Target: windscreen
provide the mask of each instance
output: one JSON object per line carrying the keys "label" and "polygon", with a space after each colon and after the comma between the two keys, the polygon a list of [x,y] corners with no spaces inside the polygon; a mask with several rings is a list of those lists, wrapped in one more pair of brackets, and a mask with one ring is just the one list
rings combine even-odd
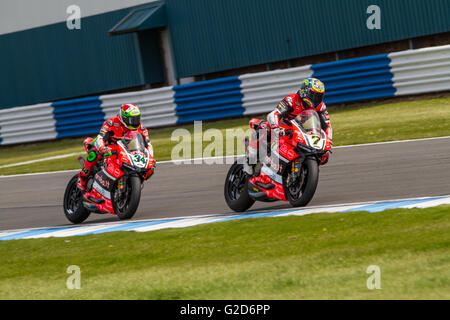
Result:
{"label": "windscreen", "polygon": [[316,111],[311,109],[309,109],[301,112],[293,121],[294,121],[300,126],[308,133],[316,132],[320,132],[321,130],[321,126],[319,117]]}
{"label": "windscreen", "polygon": [[146,149],[144,139],[140,133],[133,132],[124,136],[125,144],[128,150],[131,151],[143,151]]}

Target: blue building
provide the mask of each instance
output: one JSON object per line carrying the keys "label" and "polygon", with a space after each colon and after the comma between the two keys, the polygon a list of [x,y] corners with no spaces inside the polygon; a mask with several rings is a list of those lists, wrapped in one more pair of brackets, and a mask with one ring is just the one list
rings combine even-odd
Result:
{"label": "blue building", "polygon": [[154,88],[243,73],[290,67],[311,63],[326,62],[351,57],[402,50],[416,47],[450,42],[450,2],[446,0],[431,0],[426,2],[419,0],[378,0],[376,8],[371,7],[371,0],[347,0],[343,1],[325,0],[310,1],[300,0],[105,0],[98,1],[80,0],[75,7],[70,0],[59,1],[49,0],[32,1],[22,0],[7,0],[0,2],[0,108],[5,108],[107,93]]}

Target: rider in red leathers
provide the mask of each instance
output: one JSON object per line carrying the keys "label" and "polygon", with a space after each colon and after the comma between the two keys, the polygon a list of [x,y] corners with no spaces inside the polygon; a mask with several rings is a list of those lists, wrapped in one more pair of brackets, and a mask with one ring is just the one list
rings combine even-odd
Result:
{"label": "rider in red leathers", "polygon": [[290,120],[292,120],[301,113],[304,109],[313,109],[318,113],[321,123],[322,129],[324,130],[327,137],[327,142],[325,148],[326,151],[322,157],[320,164],[325,164],[328,160],[332,144],[332,129],[328,112],[325,103],[323,102],[323,98],[325,90],[324,85],[320,80],[313,78],[308,78],[303,81],[299,91],[293,94],[288,95],[282,100],[280,102],[275,110],[268,114],[266,122],[251,123],[254,128],[266,130],[266,136],[270,138],[270,130],[276,131],[281,135],[289,134],[284,129],[279,126],[281,124],[290,125]]}
{"label": "rider in red leathers", "polygon": [[[141,113],[138,107],[132,104],[126,104],[121,107],[118,115],[107,120],[103,125],[99,133],[95,139],[89,138],[85,139],[84,144],[86,150],[88,154],[87,159],[82,170],[79,174],[77,185],[80,189],[84,191],[88,176],[91,170],[99,160],[106,156],[111,156],[111,149],[107,146],[112,142],[111,138],[119,139],[124,136],[129,132],[136,129],[145,139],[146,143],[149,143],[149,138],[148,131],[142,124],[140,118]],[[150,176],[151,172],[147,175]]]}

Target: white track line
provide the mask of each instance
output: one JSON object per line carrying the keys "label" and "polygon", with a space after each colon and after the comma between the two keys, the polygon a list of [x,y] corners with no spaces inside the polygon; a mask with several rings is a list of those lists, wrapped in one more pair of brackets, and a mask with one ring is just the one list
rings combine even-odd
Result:
{"label": "white track line", "polygon": [[[340,146],[333,147],[333,149],[350,148],[372,146],[401,143],[416,142],[435,140],[442,139],[450,139],[450,136],[439,137],[425,138],[404,140],[392,141],[380,142],[363,144],[359,144]],[[175,165],[184,164],[203,164],[204,161],[212,160],[227,159],[237,157],[241,157],[244,155],[233,155],[229,156],[222,156],[212,157],[198,158],[186,159],[174,160],[158,161],[157,164],[177,164]],[[68,170],[45,172],[33,173],[10,175],[0,175],[0,178],[6,178],[37,175],[50,174],[64,173],[80,171],[78,168],[73,170]],[[79,152],[74,154],[64,155],[67,157],[80,154]],[[6,165],[8,166],[19,165],[19,164]],[[38,160],[30,160],[36,163]],[[40,161],[44,161],[44,159],[38,159]],[[47,158],[48,161],[53,159]],[[211,161],[211,165],[215,163]],[[64,157],[62,156],[56,156],[59,157]],[[5,166],[0,166],[1,168]]]}
{"label": "white track line", "polygon": [[[409,204],[405,204],[404,200],[396,199],[398,200],[360,202],[359,205],[349,204],[318,206],[306,208],[293,208],[289,210],[281,210],[261,212],[251,212],[245,213],[205,215],[175,218],[166,219],[146,219],[129,222],[120,221],[111,223],[89,224],[65,227],[35,228],[31,229],[13,230],[4,231],[0,232],[1,237],[8,237],[18,239],[32,239],[37,238],[60,237],[78,236],[93,232],[97,232],[102,233],[116,231],[131,231],[144,232],[170,228],[182,228],[197,225],[221,221],[229,221],[235,219],[242,219],[266,217],[302,216],[314,213],[341,212],[345,212],[349,210],[356,211],[381,212],[388,209],[401,208],[425,208],[450,203],[450,195],[445,196],[413,198],[407,200],[415,200],[415,203]],[[374,205],[379,207],[368,208],[368,205]],[[152,224],[152,221],[160,221],[160,223]],[[34,229],[39,231],[33,234]],[[28,235],[23,233],[32,233]],[[2,239],[3,242],[8,239]]]}
{"label": "white track line", "polygon": [[61,173],[77,172],[81,170],[79,169],[75,169],[71,170],[64,170],[58,171],[44,172],[30,173],[22,174],[8,175],[4,175],[0,176],[0,180],[2,178],[9,178],[20,177],[24,177],[38,175],[56,174]]}
{"label": "white track line", "polygon": [[44,158],[32,160],[21,162],[4,165],[1,165],[0,168],[5,168],[23,165],[35,163],[39,162],[52,160],[65,158],[77,155],[79,155],[84,154],[79,152],[77,153],[73,153],[55,156]]}
{"label": "white track line", "polygon": [[[355,202],[340,204],[319,205],[306,207],[277,209],[276,210],[270,209],[238,213],[231,213],[198,215],[160,218],[141,219],[122,221],[118,221],[97,223],[93,222],[76,225],[54,226],[28,228],[7,230],[0,230],[0,236],[27,231],[55,228],[71,228],[63,230],[56,230],[50,235],[59,234],[70,236],[77,233],[81,227],[88,232],[117,226],[124,225],[122,224],[156,221],[169,220],[175,220],[165,223],[173,227],[182,227],[183,222],[188,222],[188,225],[196,225],[196,219],[202,219],[207,222],[212,222],[236,216],[244,215],[248,214],[249,216],[253,214],[260,213],[278,212],[277,217],[293,215],[301,215],[315,213],[335,212],[336,208],[344,210],[353,209],[358,207],[380,203],[393,202],[401,202],[415,200],[422,200],[438,198],[423,204],[420,203],[408,205],[403,205],[402,208],[416,208],[434,206],[445,204],[450,204],[450,195],[440,195],[438,196],[433,196],[393,199],[378,200]],[[147,231],[159,229],[159,225],[150,225],[152,226],[140,227],[135,228],[136,231]],[[301,211],[297,213],[293,212]]]}
{"label": "white track line", "polygon": [[[53,228],[67,228],[74,227],[70,229],[60,230],[53,231],[56,232],[54,233],[63,231],[68,234],[72,234],[71,230],[72,231],[80,227],[89,228],[88,231],[93,231],[108,227],[108,228],[122,225],[126,223],[145,222],[167,220],[173,220],[175,221],[166,223],[171,223],[176,222],[181,219],[194,219],[198,218],[213,219],[220,219],[225,218],[230,216],[230,214],[207,214],[205,215],[197,215],[178,217],[155,218],[145,219],[128,220],[124,221],[118,220],[117,221],[96,223],[97,222],[91,222],[80,224],[71,224],[56,226],[39,227],[27,228],[23,228],[7,230],[0,230],[1,236],[5,235],[20,232],[37,230]],[[113,217],[113,215],[108,214],[108,216]]]}
{"label": "white track line", "polygon": [[401,140],[393,141],[379,142],[363,144],[346,145],[333,147],[333,149],[346,148],[359,147],[372,146],[388,144],[402,143],[413,142],[427,141],[431,140],[448,139],[450,138],[450,136],[443,136],[441,137],[423,138],[415,139]]}

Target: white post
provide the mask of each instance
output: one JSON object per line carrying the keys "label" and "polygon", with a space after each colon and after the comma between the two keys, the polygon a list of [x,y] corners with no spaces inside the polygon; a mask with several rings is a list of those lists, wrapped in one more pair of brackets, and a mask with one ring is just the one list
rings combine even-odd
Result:
{"label": "white post", "polygon": [[169,33],[167,28],[165,28],[160,32],[161,38],[164,64],[165,72],[167,76],[167,80],[169,85],[172,86],[177,84],[175,73],[175,69],[173,55],[171,42],[170,37],[170,33]]}

